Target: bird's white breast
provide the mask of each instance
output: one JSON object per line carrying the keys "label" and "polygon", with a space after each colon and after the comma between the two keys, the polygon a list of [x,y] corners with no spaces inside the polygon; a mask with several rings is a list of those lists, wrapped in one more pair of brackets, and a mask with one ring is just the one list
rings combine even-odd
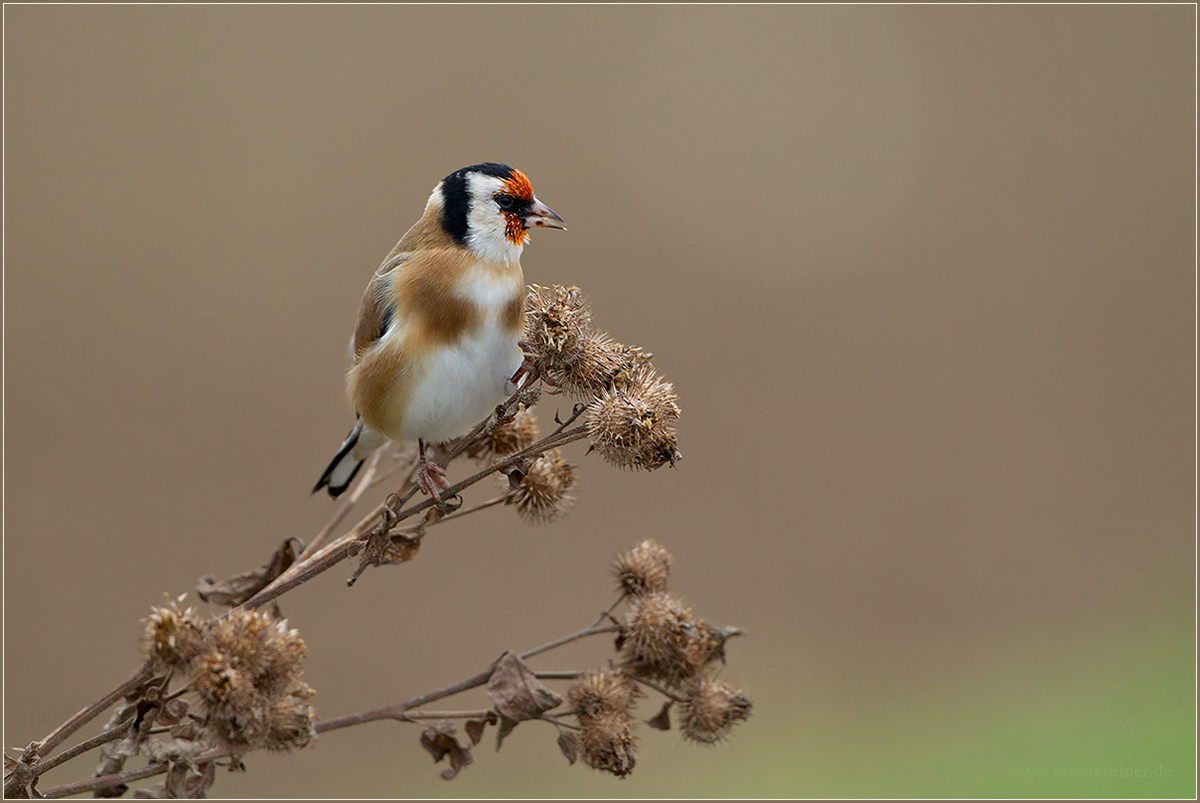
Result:
{"label": "bird's white breast", "polygon": [[497,273],[483,265],[466,272],[456,289],[457,293],[472,302],[480,314],[480,324],[462,335],[454,343],[441,346],[425,357],[425,371],[413,390],[404,417],[404,440],[421,438],[431,442],[445,441],[463,435],[492,412],[514,389],[510,379],[521,365],[523,358],[518,342],[521,332],[504,325],[504,309],[525,290],[520,270]]}

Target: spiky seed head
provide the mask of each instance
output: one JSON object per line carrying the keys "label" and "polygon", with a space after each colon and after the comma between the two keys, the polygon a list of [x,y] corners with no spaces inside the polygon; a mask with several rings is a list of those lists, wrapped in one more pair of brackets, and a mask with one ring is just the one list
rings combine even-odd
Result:
{"label": "spiky seed head", "polygon": [[267,736],[264,745],[266,749],[274,751],[285,751],[306,746],[316,735],[314,724],[314,711],[310,701],[314,693],[310,686],[298,680],[282,697],[276,699],[270,713]]}
{"label": "spiky seed head", "polygon": [[521,404],[511,421],[505,422],[472,443],[467,450],[468,456],[477,459],[485,459],[503,457],[514,453],[531,445],[541,437],[536,416],[532,410]]}
{"label": "spiky seed head", "polygon": [[630,717],[626,713],[606,712],[593,717],[580,718],[579,749],[584,762],[595,769],[606,771],[623,778],[631,772],[636,762],[636,741],[633,735]]}
{"label": "spiky seed head", "polygon": [[680,411],[672,384],[657,375],[650,366],[638,370],[626,385],[602,393],[588,407],[588,434],[594,447],[605,460],[619,467],[640,470],[652,470],[669,462],[673,465],[679,459],[674,424],[679,419]]}
{"label": "spiky seed head", "polygon": [[532,524],[548,523],[558,518],[574,503],[574,497],[570,492],[575,484],[574,468],[562,458],[560,450],[555,448],[538,457],[530,466],[524,477],[508,491],[507,501],[516,507],[518,514],[526,521]]}
{"label": "spiky seed head", "polygon": [[589,401],[605,391],[626,386],[639,371],[649,366],[650,355],[636,347],[626,346],[613,340],[604,332],[596,330],[586,333],[580,343],[574,361],[548,373],[548,379],[575,397]]}
{"label": "spiky seed head", "polygon": [[626,617],[622,632],[621,651],[623,667],[639,677],[663,681],[670,685],[675,685],[694,675],[697,669],[688,646],[699,632],[691,609],[670,593],[660,592],[634,598]]}
{"label": "spiky seed head", "polygon": [[591,309],[579,288],[556,285],[551,289],[532,285],[526,299],[526,324],[525,341],[534,353],[535,361],[544,374],[552,377],[568,371],[582,357],[583,343],[593,330]]}
{"label": "spiky seed head", "polygon": [[601,670],[591,671],[568,689],[568,699],[578,712],[581,718],[595,717],[601,714],[617,712],[627,713],[640,693],[635,680],[626,672],[620,669],[608,668]]}
{"label": "spiky seed head", "polygon": [[746,720],[752,712],[752,704],[742,691],[719,679],[697,676],[684,684],[681,690],[682,700],[678,714],[680,730],[685,738],[698,743],[711,744],[718,742],[729,734],[734,724]]}
{"label": "spiky seed head", "polygon": [[671,557],[668,551],[652,539],[646,539],[637,546],[619,555],[614,564],[613,570],[622,591],[631,596],[639,596],[666,591],[670,568]]}
{"label": "spiky seed head", "polygon": [[165,606],[152,607],[151,614],[147,617],[142,639],[142,646],[148,656],[172,667],[179,668],[186,666],[200,654],[205,636],[205,627],[198,618],[194,608],[181,609],[179,600],[172,600]]}

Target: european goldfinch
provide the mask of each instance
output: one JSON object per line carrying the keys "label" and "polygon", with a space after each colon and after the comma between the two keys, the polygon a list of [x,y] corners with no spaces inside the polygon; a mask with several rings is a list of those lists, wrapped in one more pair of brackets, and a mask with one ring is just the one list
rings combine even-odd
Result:
{"label": "european goldfinch", "polygon": [[366,288],[351,345],[353,362],[347,377],[347,393],[359,419],[312,491],[326,487],[333,498],[345,491],[368,455],[388,441],[419,442],[417,481],[422,491],[439,499],[436,486],[447,487],[443,470],[426,458],[426,444],[446,441],[465,434],[513,392],[524,357],[518,341],[523,334],[525,285],[519,260],[531,227],[566,229],[561,218],[537,199],[525,174],[504,164],[485,163],[459,169],[442,180],[430,195],[423,215],[392,249]]}

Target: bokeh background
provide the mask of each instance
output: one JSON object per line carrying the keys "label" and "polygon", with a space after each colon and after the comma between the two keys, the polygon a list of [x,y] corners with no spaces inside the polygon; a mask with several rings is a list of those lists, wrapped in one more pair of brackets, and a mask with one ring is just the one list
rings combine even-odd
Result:
{"label": "bokeh background", "polygon": [[[561,524],[531,529],[505,509],[436,530],[413,563],[372,572],[348,591],[342,566],[285,598],[284,611],[307,639],[317,712],[329,717],[391,702],[473,675],[506,648],[524,649],[581,627],[612,600],[611,555],[649,535],[673,550],[677,588],[706,619],[744,627],[724,675],[755,699],[755,717],[711,751],[643,728],[638,768],[625,782],[564,761],[550,729],[527,725],[448,784],[417,743],[419,728],[386,722],[328,735],[295,756],[250,756],[246,774],[221,774],[214,793],[232,796],[1191,796],[1195,794],[1194,7],[7,7],[5,11],[5,743],[23,746],[123,679],[138,665],[139,619],[167,593],[260,565],[284,537],[312,538],[335,505],[308,492],[352,421],[342,394],[347,342],[364,283],[446,173],[488,159],[521,167],[571,231],[536,232],[523,260],[527,282],[579,284],[614,337],[649,348],[682,397],[679,468],[625,474],[578,450],[579,503]],[[609,645],[595,642],[536,664],[559,670],[604,662]],[[1147,778],[1079,778],[1088,768],[1149,769]],[[87,763],[49,774],[42,786],[79,779]]]}

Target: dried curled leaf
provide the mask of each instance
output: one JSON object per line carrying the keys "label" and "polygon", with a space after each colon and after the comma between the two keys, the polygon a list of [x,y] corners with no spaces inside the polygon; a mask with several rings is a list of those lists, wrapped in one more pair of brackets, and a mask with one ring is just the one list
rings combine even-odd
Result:
{"label": "dried curled leaf", "polygon": [[447,719],[437,724],[426,727],[421,734],[420,743],[432,756],[436,763],[449,756],[449,768],[440,773],[444,780],[452,780],[460,770],[473,762],[469,748],[457,742],[455,725]]}
{"label": "dried curled leaf", "polygon": [[176,760],[171,762],[164,782],[135,790],[133,795],[134,799],[204,799],[215,780],[215,764],[210,761],[194,767],[187,761]]}
{"label": "dried curled leaf", "polygon": [[470,719],[466,721],[464,728],[473,746],[478,745],[482,739],[486,725],[491,724],[495,725],[498,721],[498,714],[494,711],[488,711],[486,715],[481,719]]}
{"label": "dried curled leaf", "polygon": [[204,602],[235,607],[249,599],[278,577],[294,563],[299,550],[303,550],[304,544],[297,538],[288,538],[279,546],[268,563],[259,569],[247,572],[219,581],[214,576],[206,576],[200,579],[196,587],[197,594]]}
{"label": "dried curled leaf", "polygon": [[541,718],[543,713],[556,707],[562,703],[562,698],[538,680],[515,652],[508,651],[500,658],[487,684],[487,693],[500,714],[516,722]]}
{"label": "dried curled leaf", "polygon": [[578,737],[574,732],[565,730],[560,730],[557,742],[561,751],[571,765],[576,762],[578,755]]}
{"label": "dried curled leaf", "polygon": [[671,728],[669,713],[674,701],[669,699],[664,704],[658,714],[654,717],[645,721],[648,726],[656,730],[667,731]]}

